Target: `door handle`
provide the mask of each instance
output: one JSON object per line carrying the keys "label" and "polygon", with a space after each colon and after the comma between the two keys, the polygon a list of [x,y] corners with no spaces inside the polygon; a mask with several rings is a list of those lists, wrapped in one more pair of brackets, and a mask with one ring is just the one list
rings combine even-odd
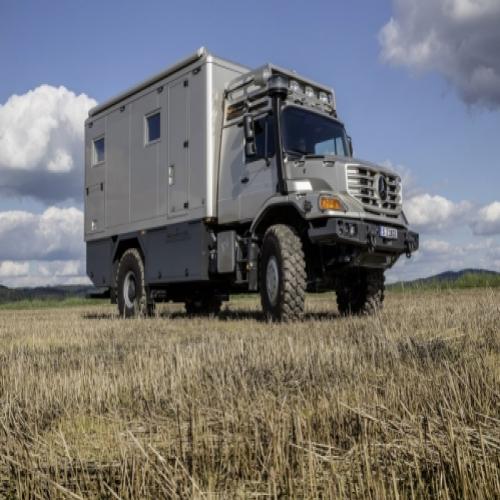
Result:
{"label": "door handle", "polygon": [[175,183],[175,165],[173,164],[168,167],[168,182],[169,186],[174,185]]}
{"label": "door handle", "polygon": [[241,179],[241,183],[245,184],[249,182],[249,178],[248,177],[244,177],[242,178]]}

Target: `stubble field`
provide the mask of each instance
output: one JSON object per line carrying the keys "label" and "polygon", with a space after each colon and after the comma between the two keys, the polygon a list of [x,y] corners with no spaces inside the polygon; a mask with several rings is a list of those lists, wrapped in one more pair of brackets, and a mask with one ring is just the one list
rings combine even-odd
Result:
{"label": "stubble field", "polygon": [[500,290],[477,289],[434,292],[389,293],[384,311],[372,317],[338,318],[333,294],[309,298],[306,320],[285,326],[263,322],[256,299],[232,301],[220,318],[189,318],[176,306],[161,307],[157,319],[118,320],[113,306],[95,305],[57,309],[0,310],[0,497],[31,498],[494,498],[500,489]]}

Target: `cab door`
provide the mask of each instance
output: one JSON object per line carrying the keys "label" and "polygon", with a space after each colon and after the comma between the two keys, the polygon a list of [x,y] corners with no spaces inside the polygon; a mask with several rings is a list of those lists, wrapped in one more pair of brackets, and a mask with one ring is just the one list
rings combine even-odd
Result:
{"label": "cab door", "polygon": [[254,156],[246,157],[239,180],[240,185],[239,198],[239,221],[252,220],[266,200],[276,193],[277,179],[275,161],[274,134],[272,117],[267,116],[254,120],[256,151]]}

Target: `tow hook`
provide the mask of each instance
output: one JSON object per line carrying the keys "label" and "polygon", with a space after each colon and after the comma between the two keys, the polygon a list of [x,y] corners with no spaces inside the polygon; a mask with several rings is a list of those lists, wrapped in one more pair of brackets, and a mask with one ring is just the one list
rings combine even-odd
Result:
{"label": "tow hook", "polygon": [[407,258],[411,258],[412,253],[411,249],[411,245],[409,240],[407,239],[405,239],[405,253]]}
{"label": "tow hook", "polygon": [[368,251],[369,253],[373,253],[375,249],[376,239],[375,234],[374,236],[373,232],[369,232],[367,235]]}

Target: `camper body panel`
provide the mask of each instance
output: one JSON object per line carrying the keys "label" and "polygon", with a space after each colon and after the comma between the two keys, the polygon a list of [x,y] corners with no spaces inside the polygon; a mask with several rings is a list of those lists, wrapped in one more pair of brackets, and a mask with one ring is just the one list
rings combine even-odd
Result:
{"label": "camper body panel", "polygon": [[[85,122],[85,238],[88,242],[134,231],[148,230],[159,226],[216,216],[217,166],[220,152],[220,135],[225,84],[247,69],[211,56],[205,56],[160,80],[155,80],[146,88],[141,88],[136,93],[126,92],[123,100],[112,100],[110,107],[100,106]],[[160,113],[160,138],[148,142],[148,117]],[[96,158],[99,139],[104,139],[103,160]]]}
{"label": "camper body panel", "polygon": [[[207,231],[201,220],[217,216],[217,168],[220,152],[220,134],[223,118],[224,91],[227,83],[248,69],[210,55],[204,55],[189,62],[173,72],[165,71],[163,77],[153,78],[92,110],[85,124],[85,239],[87,243],[87,274],[97,286],[113,286],[117,255],[123,242],[129,240],[140,241],[141,251],[147,257],[145,267],[148,282],[155,284],[208,279]],[[148,117],[160,112],[160,138],[148,142]],[[104,153],[102,159],[96,158],[96,142],[104,138]]]}
{"label": "camper body panel", "polygon": [[151,229],[124,233],[112,238],[104,238],[87,242],[86,262],[87,274],[96,286],[107,287],[115,286],[114,277],[119,257],[123,250],[123,245],[127,247],[129,242],[134,242],[134,246],[138,247],[144,259],[145,276],[148,284],[152,286],[181,282],[205,281],[209,280],[210,253],[209,249],[211,242],[210,232],[202,219],[189,221],[174,222]]}

